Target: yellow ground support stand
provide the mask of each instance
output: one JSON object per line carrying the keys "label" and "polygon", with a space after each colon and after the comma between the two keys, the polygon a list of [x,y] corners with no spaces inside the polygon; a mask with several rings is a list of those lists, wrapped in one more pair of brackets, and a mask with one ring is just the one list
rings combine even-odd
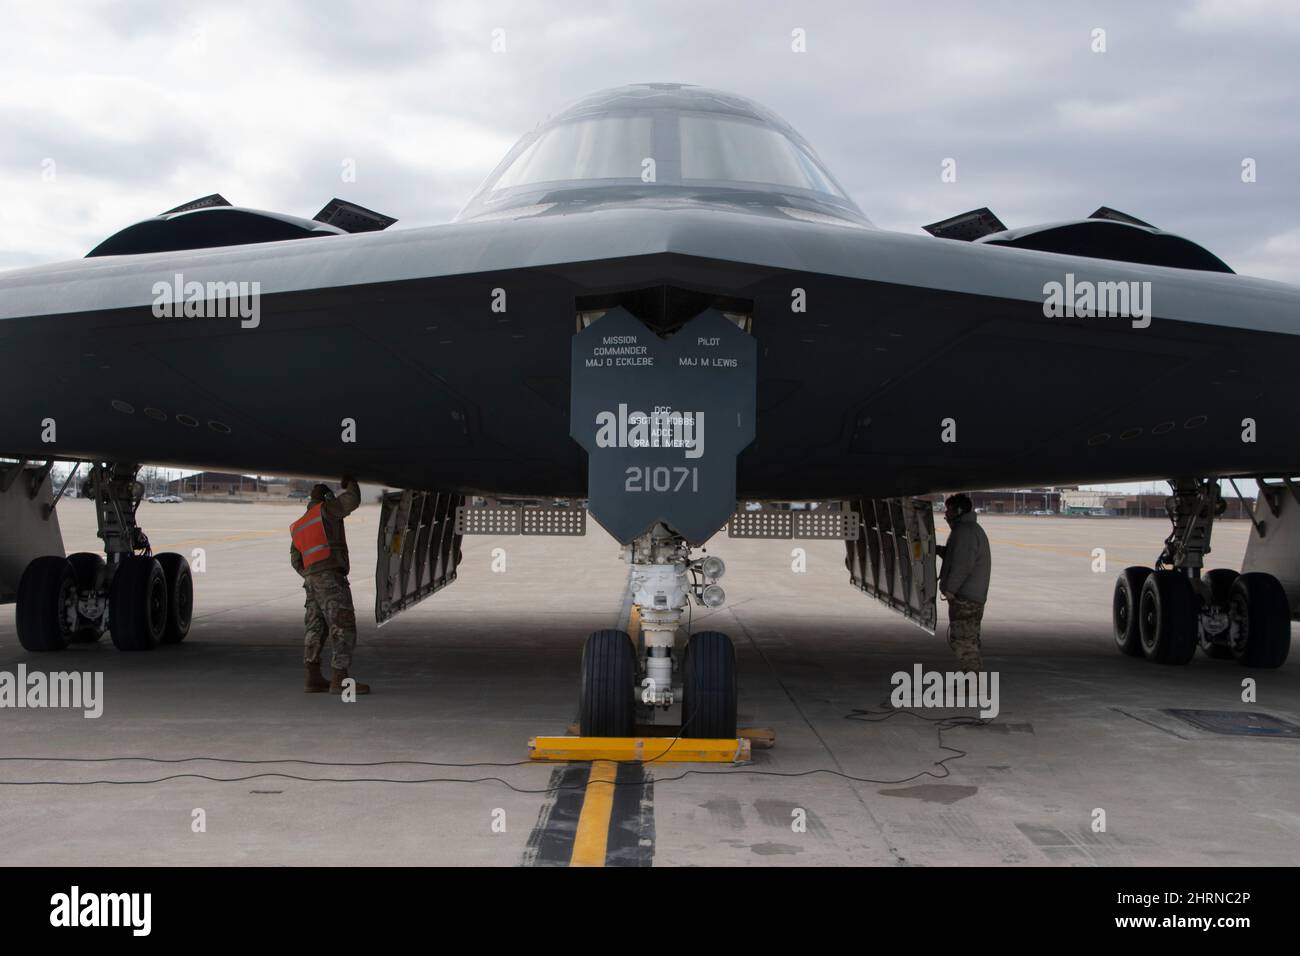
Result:
{"label": "yellow ground support stand", "polygon": [[[742,728],[738,737],[733,739],[677,738],[670,735],[677,727],[637,726],[638,731],[662,731],[658,736],[647,735],[630,737],[585,737],[578,735],[578,726],[569,725],[567,736],[539,736],[528,740],[529,758],[536,761],[683,762],[738,763],[750,761],[752,748],[769,749],[775,745],[775,734],[767,728]],[[640,629],[640,608],[634,604],[630,610],[629,631],[634,640]]]}
{"label": "yellow ground support stand", "polygon": [[656,737],[612,737],[540,736],[529,740],[530,759],[541,761],[661,761],[666,763],[695,762],[734,763],[750,760],[751,742],[748,738],[718,739]]}

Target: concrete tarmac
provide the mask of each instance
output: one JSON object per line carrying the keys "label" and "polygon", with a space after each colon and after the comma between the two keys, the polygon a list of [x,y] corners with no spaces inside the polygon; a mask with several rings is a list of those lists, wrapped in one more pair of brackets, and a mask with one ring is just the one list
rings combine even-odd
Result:
{"label": "concrete tarmac", "polygon": [[[616,544],[591,521],[586,538],[466,537],[459,581],[379,629],[372,620],[378,507],[365,506],[348,520],[360,638],[353,672],[376,692],[353,703],[302,692],[302,589],[288,562],[288,528],[298,506],[188,503],[141,505],[140,520],[157,551],[202,549],[194,625],[185,643],[145,653],[119,653],[108,640],[50,655],[26,654],[16,641],[13,605],[0,607],[0,669],[103,672],[104,715],[87,720],[79,710],[0,709],[0,841],[9,865],[310,864],[566,865],[583,815],[589,767],[521,765],[530,736],[562,733],[576,715],[580,650],[587,634],[620,621],[627,574]],[[1200,656],[1183,668],[1121,657],[1111,639],[1110,606],[1115,574],[1128,564],[1150,564],[1169,528],[1166,520],[983,516],[994,555],[993,586],[984,623],[985,662],[999,676],[1000,714],[986,725],[939,727],[934,710],[872,722],[847,718],[855,709],[880,713],[896,671],[953,669],[947,645],[849,586],[841,543],[716,539],[710,551],[727,560],[726,607],[693,612],[692,627],[730,633],[738,652],[741,725],[772,728],[778,743],[744,767],[658,763],[620,771],[606,827],[608,865],[1282,865],[1300,860],[1300,739],[1216,734],[1167,712],[1177,708],[1261,713],[1300,725],[1300,651],[1279,671],[1257,671]],[[98,550],[91,503],[73,499],[59,504],[67,549]],[[1250,528],[1227,520],[1216,525],[1209,566],[1239,567]],[[1255,678],[1257,702],[1244,703],[1242,681]],[[806,550],[806,571],[796,572],[794,548]],[[1106,570],[1094,571],[1096,548],[1105,549]]]}

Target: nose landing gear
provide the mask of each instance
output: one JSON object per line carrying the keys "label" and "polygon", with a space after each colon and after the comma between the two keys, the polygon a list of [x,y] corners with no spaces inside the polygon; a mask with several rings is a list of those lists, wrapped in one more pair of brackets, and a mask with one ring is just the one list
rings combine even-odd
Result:
{"label": "nose landing gear", "polygon": [[623,558],[631,564],[630,581],[633,603],[638,610],[640,638],[635,644],[625,631],[605,630],[591,634],[583,651],[579,730],[582,736],[632,736],[637,723],[667,723],[675,713],[680,736],[694,738],[732,738],[736,737],[737,691],[734,647],[725,633],[706,630],[690,636],[679,658],[674,657],[677,632],[681,629],[691,602],[715,608],[726,598],[718,581],[726,571],[721,560],[712,555],[692,561],[686,539],[661,523],[625,548]]}

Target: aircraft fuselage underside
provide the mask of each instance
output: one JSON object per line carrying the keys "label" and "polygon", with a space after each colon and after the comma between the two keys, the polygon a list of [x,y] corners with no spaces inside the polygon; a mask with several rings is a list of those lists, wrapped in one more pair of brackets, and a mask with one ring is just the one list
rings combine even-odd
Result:
{"label": "aircraft fuselage underside", "polygon": [[[737,460],[737,495],[741,500],[901,496],[948,488],[1084,482],[1178,474],[1286,474],[1300,464],[1298,337],[1158,317],[1142,329],[1121,318],[1046,318],[1035,303],[669,255],[263,296],[257,328],[243,328],[238,318],[155,318],[147,307],[0,321],[0,450],[29,458],[149,461],[250,472],[329,475],[347,472],[395,487],[581,498],[588,482],[583,450],[570,437],[570,347],[581,302],[643,302],[658,291],[748,310],[757,350],[757,435]],[[1254,441],[1243,441],[1243,418],[1255,421]]]}

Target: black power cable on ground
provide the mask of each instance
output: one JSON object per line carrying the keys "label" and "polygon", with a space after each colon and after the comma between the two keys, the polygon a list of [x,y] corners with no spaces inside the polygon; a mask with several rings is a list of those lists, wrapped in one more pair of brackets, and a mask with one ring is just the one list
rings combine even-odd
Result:
{"label": "black power cable on ground", "polygon": [[[967,756],[967,752],[943,743],[943,730],[966,726],[983,726],[991,721],[975,717],[930,717],[912,710],[890,708],[881,712],[855,708],[843,718],[870,723],[881,722],[903,714],[936,724],[938,746],[951,754],[933,763],[942,773],[927,769],[898,779],[881,779],[856,776],[832,769],[822,768],[800,771],[777,771],[740,767],[718,770],[689,769],[672,776],[655,778],[656,784],[681,780],[689,776],[734,775],[738,774],[785,778],[799,778],[822,774],[853,782],[877,785],[900,785],[925,777],[944,779],[952,774],[947,762]],[[187,779],[215,782],[245,782],[256,779],[275,778],[314,783],[385,783],[392,784],[479,783],[496,782],[519,794],[537,794],[586,789],[587,783],[536,788],[519,787],[498,776],[471,778],[430,777],[424,778],[355,777],[349,778],[318,777],[280,772],[261,772],[236,777],[224,778],[198,773],[180,773],[150,779],[65,781],[43,780],[15,781],[0,780],[0,786],[124,786],[149,785]],[[136,757],[46,757],[0,756],[0,762],[111,763],[131,761],[162,764],[174,764],[203,761],[237,765],[297,764],[334,767],[420,766],[460,769],[483,767],[504,768],[539,765],[537,761],[452,763],[417,760],[393,760],[362,762],[335,762],[292,758],[278,759],[251,759],[202,756],[181,758]],[[640,762],[643,766],[664,759],[696,715],[692,715],[679,729],[668,749],[654,759]],[[639,781],[613,782],[609,786],[643,786]]]}

